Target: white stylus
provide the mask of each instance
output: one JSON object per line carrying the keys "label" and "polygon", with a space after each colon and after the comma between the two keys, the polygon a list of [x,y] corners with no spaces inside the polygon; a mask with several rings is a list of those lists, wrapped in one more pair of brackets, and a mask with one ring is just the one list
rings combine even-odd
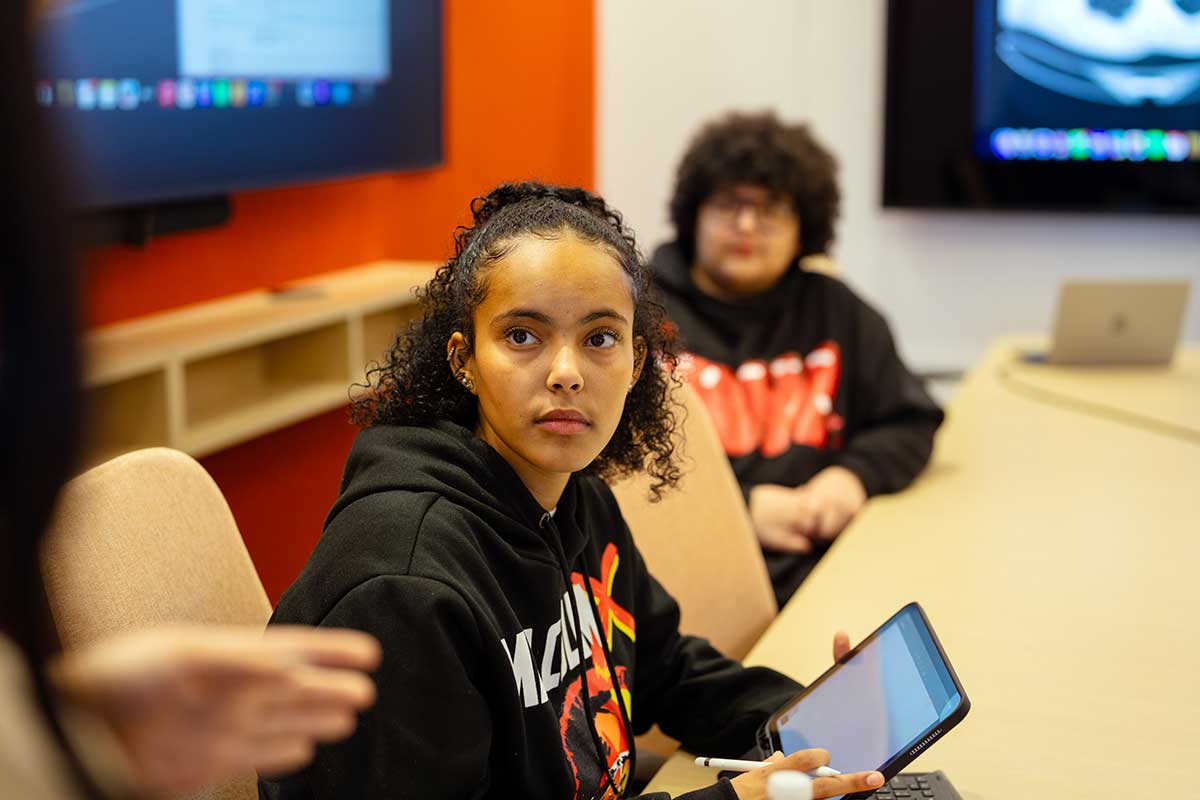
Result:
{"label": "white stylus", "polygon": [[[748,771],[770,765],[774,762],[704,757],[697,757],[694,762],[697,766],[734,771]],[[837,776],[842,774],[838,770],[825,766],[821,766],[807,772],[808,775],[815,778]]]}

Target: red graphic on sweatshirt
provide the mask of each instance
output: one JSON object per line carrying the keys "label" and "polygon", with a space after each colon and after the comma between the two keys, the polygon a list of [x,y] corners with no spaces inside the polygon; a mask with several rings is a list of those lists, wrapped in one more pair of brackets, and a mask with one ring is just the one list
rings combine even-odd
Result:
{"label": "red graphic on sweatshirt", "polygon": [[[632,697],[627,688],[627,667],[618,665],[614,670],[610,668],[600,638],[601,634],[612,648],[614,626],[626,634],[630,640],[635,640],[634,616],[612,598],[612,590],[620,557],[615,544],[609,542],[603,552],[600,579],[588,577],[598,614],[598,629],[592,629],[591,653],[592,665],[587,670],[588,698],[582,697],[583,682],[579,675],[566,688],[559,724],[565,751],[576,782],[576,797],[616,798],[600,770],[593,742],[588,729],[588,715],[593,719],[613,783],[623,793],[629,777],[627,773],[631,749],[630,732],[625,728],[619,703],[623,700],[627,712],[632,715]],[[584,588],[584,577],[577,572],[571,574],[572,585]]]}
{"label": "red graphic on sweatshirt", "polygon": [[684,354],[679,363],[681,375],[702,399],[715,425],[726,453],[732,457],[746,455],[757,450],[767,457],[782,456],[792,445],[806,445],[814,448],[839,447],[843,421],[833,410],[841,369],[840,347],[830,339],[820,345],[805,357],[796,352],[784,353],[771,360],[751,360],[740,365],[737,370],[694,354]]}

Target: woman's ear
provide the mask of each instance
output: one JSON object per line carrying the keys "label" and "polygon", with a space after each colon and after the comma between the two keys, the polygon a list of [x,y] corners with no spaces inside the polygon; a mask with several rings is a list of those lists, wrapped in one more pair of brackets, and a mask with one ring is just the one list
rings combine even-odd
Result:
{"label": "woman's ear", "polygon": [[647,349],[645,341],[643,337],[637,336],[633,342],[635,361],[632,379],[630,384],[629,391],[634,387],[640,378],[647,356]]}
{"label": "woman's ear", "polygon": [[449,368],[456,381],[460,383],[471,394],[475,393],[476,386],[470,370],[470,347],[465,337],[461,332],[457,331],[452,334],[447,343],[447,359]]}

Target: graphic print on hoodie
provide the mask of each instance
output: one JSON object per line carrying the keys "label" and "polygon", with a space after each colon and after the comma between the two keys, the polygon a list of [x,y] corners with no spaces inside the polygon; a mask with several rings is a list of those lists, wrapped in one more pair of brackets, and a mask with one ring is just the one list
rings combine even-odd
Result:
{"label": "graphic print on hoodie", "polygon": [[681,378],[691,386],[706,407],[727,455],[736,458],[757,451],[767,458],[779,457],[796,444],[816,449],[842,448],[841,432],[845,422],[834,410],[841,370],[841,351],[836,341],[827,340],[806,356],[791,350],[768,361],[758,358],[742,362],[735,369],[687,351],[680,356],[678,370]]}
{"label": "graphic print on hoodie", "polygon": [[[563,594],[560,620],[552,624],[541,638],[525,629],[512,643],[500,642],[512,664],[515,688],[526,708],[550,701],[550,693],[562,687],[558,716],[564,751],[575,781],[575,797],[614,797],[612,785],[623,792],[628,782],[631,738],[624,720],[624,712],[633,713],[632,697],[627,688],[631,677],[625,665],[610,666],[606,653],[612,652],[616,631],[635,642],[637,625],[632,614],[612,599],[611,590],[620,560],[616,545],[611,542],[605,548],[601,562],[601,580],[575,572],[570,573],[573,597]],[[598,736],[611,785],[600,769],[592,730]],[[572,599],[580,616],[583,633],[580,637],[573,624]],[[545,641],[540,649],[533,643]],[[599,617],[592,612],[593,601]],[[584,669],[587,674],[585,692]]]}
{"label": "graphic print on hoodie", "polygon": [[[338,499],[305,569],[279,602],[271,622],[360,628],[379,638],[384,661],[375,675],[378,698],[348,741],[319,747],[312,765],[292,775],[260,781],[260,796],[301,800],[416,797],[426,800],[469,798],[599,798],[611,793],[606,768],[619,788],[626,787],[636,762],[632,738],[655,724],[696,752],[737,758],[752,746],[758,726],[803,687],[771,669],[744,667],[724,657],[703,640],[679,634],[679,607],[647,570],[609,489],[594,477],[572,476],[552,517],[543,510],[499,454],[464,427],[445,421],[429,427],[376,426],[360,433],[349,456]],[[687,797],[736,800],[729,781],[720,781]]]}

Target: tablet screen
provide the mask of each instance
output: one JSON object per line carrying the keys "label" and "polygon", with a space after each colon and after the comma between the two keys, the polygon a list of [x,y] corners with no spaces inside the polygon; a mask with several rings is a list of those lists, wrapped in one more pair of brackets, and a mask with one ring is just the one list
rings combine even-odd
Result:
{"label": "tablet screen", "polygon": [[894,756],[911,748],[937,723],[945,720],[963,700],[916,606],[908,606],[891,619],[851,659],[825,676],[791,707],[781,712],[775,723],[784,753],[818,746],[830,751],[830,765],[844,773],[878,769]]}

